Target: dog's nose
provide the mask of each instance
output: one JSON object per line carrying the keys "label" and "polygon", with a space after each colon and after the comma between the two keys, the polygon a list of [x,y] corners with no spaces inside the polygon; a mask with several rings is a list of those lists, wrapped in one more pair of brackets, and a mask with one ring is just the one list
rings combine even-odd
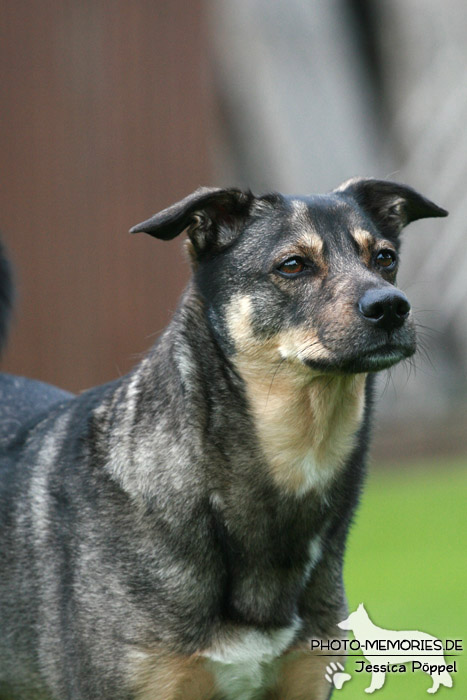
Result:
{"label": "dog's nose", "polygon": [[370,288],[364,292],[358,303],[358,308],[360,313],[365,319],[376,327],[381,328],[389,332],[401,327],[408,316],[411,308],[408,299],[400,290],[383,288]]}

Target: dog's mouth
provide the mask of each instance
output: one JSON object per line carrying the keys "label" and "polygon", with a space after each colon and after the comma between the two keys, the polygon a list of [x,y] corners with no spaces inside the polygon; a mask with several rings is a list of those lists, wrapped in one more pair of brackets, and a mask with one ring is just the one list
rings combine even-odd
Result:
{"label": "dog's mouth", "polygon": [[386,344],[369,349],[357,357],[350,359],[346,364],[347,371],[355,372],[378,371],[388,368],[413,355],[415,351],[415,345],[399,345],[387,343]]}
{"label": "dog's mouth", "polygon": [[415,343],[403,344],[388,342],[368,348],[351,355],[344,354],[340,357],[336,356],[334,360],[319,361],[313,360],[305,360],[305,364],[311,368],[325,371],[327,373],[337,372],[338,373],[352,373],[375,372],[389,368],[403,360],[412,356],[415,352],[416,348]]}

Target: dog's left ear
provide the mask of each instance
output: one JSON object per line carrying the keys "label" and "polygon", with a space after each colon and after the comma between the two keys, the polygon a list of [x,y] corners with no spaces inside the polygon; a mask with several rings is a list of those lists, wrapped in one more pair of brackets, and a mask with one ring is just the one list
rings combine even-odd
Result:
{"label": "dog's left ear", "polygon": [[408,186],[388,181],[374,179],[356,178],[344,183],[335,191],[352,197],[357,203],[370,217],[378,227],[384,236],[391,238],[396,238],[405,226],[418,219],[432,217],[444,217],[448,215],[447,211],[432,202]]}
{"label": "dog's left ear", "polygon": [[236,189],[206,188],[200,188],[193,193],[177,203],[158,213],[149,219],[131,228],[129,233],[144,232],[157,238],[168,240],[172,239],[187,229],[196,254],[200,254],[207,249],[218,248],[228,244],[238,234],[241,222],[248,214],[253,197],[251,193]]}

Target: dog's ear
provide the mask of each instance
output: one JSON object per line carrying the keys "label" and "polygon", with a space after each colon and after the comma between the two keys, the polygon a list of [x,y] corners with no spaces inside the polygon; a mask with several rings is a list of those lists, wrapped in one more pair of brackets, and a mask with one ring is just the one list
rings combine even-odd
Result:
{"label": "dog's ear", "polygon": [[228,244],[235,238],[239,231],[243,220],[248,215],[251,203],[254,198],[250,192],[244,192],[237,189],[205,188],[200,188],[193,193],[177,203],[158,213],[149,219],[131,228],[129,233],[143,232],[164,240],[169,240],[174,238],[186,229],[197,256],[208,249],[219,248]]}
{"label": "dog's ear", "polygon": [[418,219],[433,217],[444,217],[448,215],[447,211],[432,202],[408,186],[388,181],[374,179],[356,178],[344,183],[335,191],[352,197],[357,203],[370,217],[384,235],[389,238],[397,238],[403,227]]}

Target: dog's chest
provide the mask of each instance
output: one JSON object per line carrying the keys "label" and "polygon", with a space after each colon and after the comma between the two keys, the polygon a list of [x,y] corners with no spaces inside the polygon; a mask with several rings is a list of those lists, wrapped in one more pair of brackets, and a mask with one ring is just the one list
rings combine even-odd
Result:
{"label": "dog's chest", "polygon": [[295,615],[302,595],[314,568],[321,558],[327,524],[329,520],[329,508],[323,500],[310,494],[299,503],[293,499],[270,493],[263,497],[254,492],[245,496],[240,504],[229,504],[228,499],[216,493],[213,498],[218,527],[222,532],[222,549],[226,586],[224,598],[225,612],[230,619],[278,628],[289,626]]}

